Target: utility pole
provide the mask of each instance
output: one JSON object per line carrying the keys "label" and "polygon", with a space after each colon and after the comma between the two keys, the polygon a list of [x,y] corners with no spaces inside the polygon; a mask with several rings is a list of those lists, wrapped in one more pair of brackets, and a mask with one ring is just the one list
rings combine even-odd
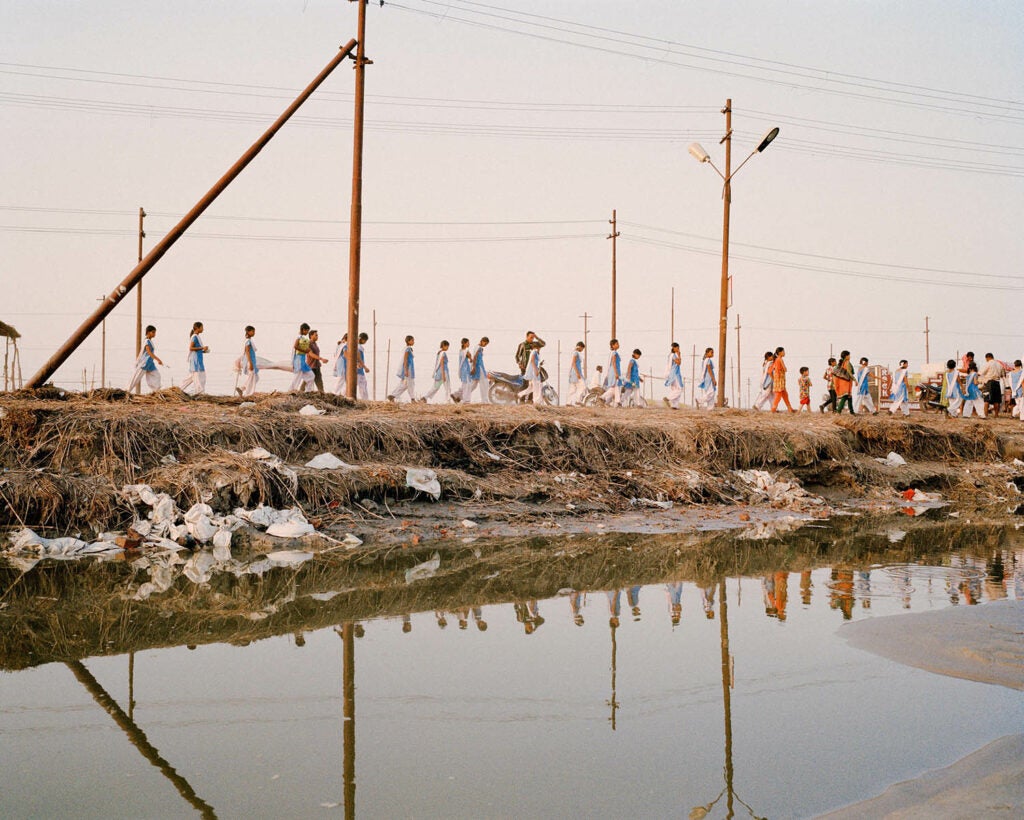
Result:
{"label": "utility pole", "polygon": [[[740,321],[740,316],[737,312],[736,333],[737,337],[736,342],[737,347],[736,358],[736,384],[738,387],[742,385],[741,368],[741,355],[740,332],[741,328]],[[736,392],[737,408],[742,405],[741,388]]]}
{"label": "utility pole", "polygon": [[695,379],[696,365],[697,351],[695,343],[693,346],[691,357],[691,399],[695,399]]}
{"label": "utility pole", "polygon": [[363,126],[365,83],[365,66],[373,63],[365,57],[365,20],[367,0],[349,0],[358,4],[357,50],[355,60],[355,85],[352,190],[351,201],[348,318],[348,335],[350,341],[347,358],[346,394],[350,400],[356,398],[358,356],[360,269],[361,259],[362,173],[363,149]]}
{"label": "utility pole", "polygon": [[589,313],[585,311],[585,313],[578,317],[583,319],[584,323],[583,339],[584,345],[584,372],[589,373],[588,366],[588,359],[587,355],[589,346],[588,335],[588,320],[593,317]]}
{"label": "utility pole", "polygon": [[561,341],[560,338],[557,342],[556,376],[556,380],[557,390],[561,393],[560,367],[561,365]]}
{"label": "utility pole", "polygon": [[732,110],[730,97],[726,102],[726,106],[722,111],[726,116],[726,132],[720,143],[725,143],[725,167],[723,197],[724,203],[722,272],[721,277],[718,367],[719,377],[716,406],[723,407],[725,403],[724,375],[727,335],[727,319],[729,288],[728,259],[731,196],[731,118]]}
{"label": "utility pole", "polygon": [[[142,321],[143,304],[142,291],[142,281],[140,278],[137,288],[136,333],[136,356],[140,355],[143,346]],[[143,225],[146,214],[143,207],[140,206],[138,218],[138,262],[141,263],[143,256],[143,240],[146,236]],[[136,388],[136,394],[141,396],[141,382]],[[105,337],[105,318],[104,320],[104,339]],[[104,381],[102,375],[100,381]]]}
{"label": "utility pole", "polygon": [[372,329],[373,333],[372,342],[372,354],[371,358],[373,363],[372,378],[372,397],[373,401],[377,401],[377,363],[376,356],[377,352],[376,337],[377,326],[376,313],[375,308],[372,313]]}
{"label": "utility pole", "polygon": [[927,315],[925,318],[925,329],[924,333],[925,337],[926,352],[925,363],[931,363],[930,354],[930,347],[929,343],[930,341],[929,336],[930,332],[929,325],[929,318]]}
{"label": "utility pole", "polygon": [[735,363],[730,356],[730,370],[732,386],[732,394],[733,402],[739,401],[737,399],[738,388],[737,375]]}
{"label": "utility pole", "polygon": [[612,286],[611,291],[611,338],[617,338],[616,313],[616,279],[617,239],[620,234],[617,230],[617,215],[616,210],[613,210],[613,217],[609,222],[612,226],[612,233],[607,238],[612,240],[612,277],[611,282]]}

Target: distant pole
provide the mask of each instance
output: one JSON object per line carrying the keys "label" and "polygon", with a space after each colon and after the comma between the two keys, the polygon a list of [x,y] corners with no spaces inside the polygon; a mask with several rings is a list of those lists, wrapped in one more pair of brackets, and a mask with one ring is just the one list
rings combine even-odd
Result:
{"label": "distant pole", "polygon": [[925,329],[924,333],[925,337],[926,352],[925,363],[931,363],[930,352],[930,341],[929,336],[930,332],[929,325],[929,318],[927,315],[925,318]]}
{"label": "distant pole", "polygon": [[559,338],[557,342],[557,351],[556,374],[556,383],[559,393],[562,389],[560,376],[561,354],[561,342]]}
{"label": "distant pole", "polygon": [[357,49],[355,60],[355,93],[353,135],[353,164],[351,201],[348,318],[348,334],[350,341],[347,354],[346,393],[349,399],[356,399],[358,356],[360,266],[361,258],[362,175],[363,155],[363,127],[365,80],[365,66],[372,63],[365,56],[365,20],[367,0],[354,0],[359,6],[358,16]]}
{"label": "distant pole", "polygon": [[697,353],[696,346],[694,343],[691,358],[691,399],[695,399],[695,381],[696,363]]}
{"label": "distant pole", "polygon": [[747,406],[750,407],[751,405],[751,400],[750,395],[751,389],[750,384],[751,386],[751,381],[748,377],[746,386],[747,388]]}
{"label": "distant pole", "polygon": [[591,317],[590,314],[586,312],[579,317],[583,319],[584,323],[583,339],[584,345],[584,372],[589,373],[588,366],[588,360],[587,353],[589,348],[588,333],[588,321]]}
{"label": "distant pole", "polygon": [[373,330],[372,354],[371,358],[373,363],[372,382],[372,397],[375,402],[377,399],[377,361],[376,357],[377,351],[376,339],[377,329],[376,311],[374,309],[372,313],[372,332]]}
{"label": "distant pole", "polygon": [[[137,286],[136,315],[136,356],[141,354],[143,339],[142,327],[143,301],[142,280],[140,279]],[[146,215],[144,208],[140,206],[138,217],[138,262],[141,263],[143,256],[143,240],[146,236],[143,225]],[[141,395],[141,382],[136,388],[136,394]],[[104,320],[104,339],[105,337],[105,318]],[[105,380],[101,375],[101,379],[105,384]]]}
{"label": "distant pole", "polygon": [[617,338],[616,311],[616,285],[617,273],[616,269],[617,257],[617,239],[620,234],[617,230],[617,213],[614,209],[612,218],[609,222],[612,226],[612,233],[607,238],[612,240],[612,265],[611,288],[611,338]]}
{"label": "distant pole", "polygon": [[[740,320],[740,316],[737,312],[736,331],[736,344],[737,348],[736,355],[736,384],[738,388],[742,385],[741,368],[741,354],[740,333],[741,327]],[[741,403],[740,388],[736,392],[737,407],[740,407]]]}
{"label": "distant pole", "polygon": [[390,375],[391,347],[391,341],[389,337],[387,344],[386,357],[385,388],[386,395],[390,395],[389,387],[388,386]]}
{"label": "distant pole", "polygon": [[730,373],[731,377],[730,379],[732,386],[732,398],[734,403],[736,402],[737,390],[737,375],[734,360],[730,356]]}

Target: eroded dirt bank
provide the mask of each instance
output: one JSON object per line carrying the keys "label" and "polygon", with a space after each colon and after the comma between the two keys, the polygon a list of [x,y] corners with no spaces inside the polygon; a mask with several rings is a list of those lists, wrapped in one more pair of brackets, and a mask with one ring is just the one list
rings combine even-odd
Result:
{"label": "eroded dirt bank", "polygon": [[[698,529],[703,521],[722,517],[724,508],[747,509],[755,523],[758,510],[790,510],[827,518],[828,508],[843,503],[870,509],[892,507],[908,487],[941,494],[966,509],[1004,516],[1016,504],[1017,484],[1024,484],[1024,426],[1016,420],[962,421],[917,413],[908,420],[878,417],[765,415],[747,411],[716,412],[471,406],[354,405],[333,397],[262,396],[251,402],[225,397],[189,398],[174,388],[150,397],[130,397],[114,389],[84,396],[45,390],[0,396],[0,525],[45,528],[58,534],[124,528],[136,513],[119,491],[125,484],[144,483],[169,494],[182,509],[204,500],[219,514],[240,507],[298,505],[323,533],[354,532],[367,542],[398,543],[467,535],[458,524],[468,516],[495,534],[604,526],[627,529],[662,520],[675,529]],[[445,507],[407,484],[409,467],[434,471]],[[760,469],[798,489],[774,493],[739,473]],[[302,466],[324,452],[346,463],[340,468],[320,470]],[[261,447],[279,460],[259,460],[244,454]],[[908,463],[894,467],[879,462],[893,451]],[[323,414],[299,414],[308,403]],[[737,513],[733,525],[748,520]]]}

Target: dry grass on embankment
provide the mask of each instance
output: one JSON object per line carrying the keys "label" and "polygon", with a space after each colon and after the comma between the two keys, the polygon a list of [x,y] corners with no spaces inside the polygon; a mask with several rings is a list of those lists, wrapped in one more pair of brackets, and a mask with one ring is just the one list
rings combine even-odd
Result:
{"label": "dry grass on embankment", "polygon": [[[331,396],[264,395],[247,408],[235,397],[190,398],[173,388],[151,396],[131,397],[116,389],[81,395],[47,389],[0,395],[0,525],[100,529],[124,525],[132,513],[117,495],[123,484],[143,482],[172,495],[183,509],[210,492],[215,512],[264,503],[280,507],[298,503],[309,515],[329,518],[359,498],[393,500],[416,495],[404,485],[406,467],[430,467],[437,472],[445,499],[517,500],[598,503],[613,512],[634,497],[671,500],[681,503],[729,503],[750,499],[729,470],[761,469],[855,496],[879,487],[922,486],[956,492],[971,465],[989,465],[1024,454],[1024,424],[1008,419],[969,423],[916,413],[912,418],[768,415],[736,410],[717,412],[480,406],[357,404]],[[297,470],[297,483],[268,465],[239,455],[253,447],[263,447]],[[355,469],[316,471],[300,466],[319,453],[331,452]],[[873,461],[893,450],[911,462],[897,474]],[[302,416],[297,411],[308,402],[326,411],[322,416]],[[966,488],[975,492],[979,473],[975,469]],[[991,483],[1005,488],[1005,475]]]}

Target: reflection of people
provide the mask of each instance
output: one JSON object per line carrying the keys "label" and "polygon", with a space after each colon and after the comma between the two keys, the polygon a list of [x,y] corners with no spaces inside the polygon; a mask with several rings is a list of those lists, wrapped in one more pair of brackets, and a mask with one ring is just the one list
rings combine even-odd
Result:
{"label": "reflection of people", "polygon": [[639,605],[639,595],[642,587],[638,585],[630,588],[627,595],[628,601],[634,621],[640,621],[641,613]]}
{"label": "reflection of people", "polygon": [[573,618],[573,622],[578,626],[584,625],[584,618],[582,612],[583,592],[574,591],[569,597],[570,608]]}
{"label": "reflection of people", "polygon": [[610,626],[615,627],[619,626],[621,610],[621,590],[613,590],[605,592],[608,600],[610,618],[609,621]]}
{"label": "reflection of people", "polygon": [[855,590],[855,595],[861,602],[862,609],[869,609],[871,606],[871,597],[870,570],[857,571],[856,577]]}
{"label": "reflection of people", "polygon": [[813,586],[811,574],[811,570],[805,570],[801,572],[800,586],[802,603],[806,606],[810,605],[812,595],[811,590]]}
{"label": "reflection of people", "polygon": [[544,618],[540,616],[538,603],[535,599],[525,603],[519,602],[514,604],[514,609],[517,621],[524,625],[524,633],[527,635],[533,634],[544,622]]}
{"label": "reflection of people", "polygon": [[402,632],[407,633],[411,632],[412,628],[411,618],[409,614],[403,614],[402,619],[403,620],[402,627]]}
{"label": "reflection of people", "polygon": [[710,620],[715,618],[714,607],[715,586],[711,585],[701,589],[702,604],[704,609],[706,618]]}
{"label": "reflection of people", "polygon": [[669,606],[669,611],[672,627],[676,626],[680,623],[681,617],[681,598],[683,587],[682,582],[673,582],[665,585],[667,599]]}
{"label": "reflection of people", "polygon": [[844,620],[851,620],[854,600],[853,595],[853,571],[846,569],[834,568],[831,572],[830,608],[838,609],[842,612]]}
{"label": "reflection of people", "polygon": [[473,607],[471,610],[472,616],[479,631],[486,631],[488,626],[487,622],[483,619],[481,607]]}
{"label": "reflection of people", "polygon": [[439,628],[443,630],[447,627],[447,620],[444,612],[435,610],[434,612],[435,616],[436,622]]}
{"label": "reflection of people", "polygon": [[775,580],[773,576],[764,576],[761,581],[762,585],[762,592],[765,612],[768,617],[778,617],[778,608],[775,591]]}

